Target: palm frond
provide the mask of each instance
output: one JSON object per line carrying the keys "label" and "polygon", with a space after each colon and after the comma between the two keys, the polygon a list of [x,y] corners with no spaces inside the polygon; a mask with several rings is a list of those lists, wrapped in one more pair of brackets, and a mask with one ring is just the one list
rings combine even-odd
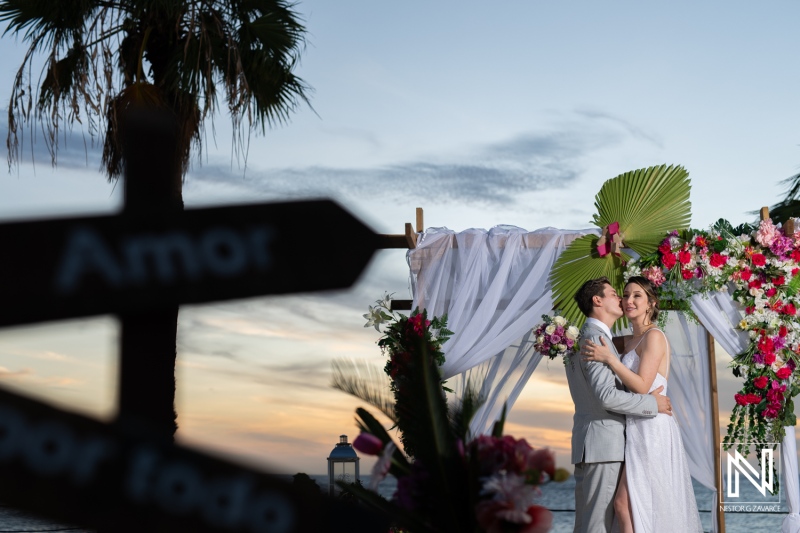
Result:
{"label": "palm frond", "polygon": [[628,172],[607,181],[596,196],[595,203],[598,212],[594,217],[593,222],[602,228],[614,222],[619,222],[620,230],[624,237],[624,244],[641,255],[645,255],[654,252],[668,231],[688,228],[691,220],[690,183],[687,172],[682,166],[662,165]]}
{"label": "palm frond", "polygon": [[332,387],[358,398],[381,411],[393,422],[397,422],[394,399],[389,389],[389,379],[383,371],[367,361],[350,359],[337,359],[332,361]]}
{"label": "palm frond", "polygon": [[481,393],[480,386],[472,381],[468,381],[462,392],[460,397],[451,402],[449,410],[450,420],[451,426],[455,435],[464,442],[468,442],[470,436],[469,431],[470,423],[479,409],[483,406],[486,401],[486,396]]}
{"label": "palm frond", "polygon": [[[690,184],[687,171],[683,167],[662,165],[627,172],[605,182],[595,199],[595,205],[598,210],[592,221],[602,228],[614,222],[618,222],[625,246],[632,249],[641,255],[648,255],[655,251],[667,232],[688,228],[691,219]],[[606,276],[618,292],[622,291],[623,280],[621,271],[622,263],[631,259],[623,251],[619,257],[610,253],[601,258],[596,248],[598,236],[586,235],[572,242],[555,263],[550,274],[555,308],[560,309],[568,320],[579,326],[586,320],[573,298],[582,284],[590,279]]]}

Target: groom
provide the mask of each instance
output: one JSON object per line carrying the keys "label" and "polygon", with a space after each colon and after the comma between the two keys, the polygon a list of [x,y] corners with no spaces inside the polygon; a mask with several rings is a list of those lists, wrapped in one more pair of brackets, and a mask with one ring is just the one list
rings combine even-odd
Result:
{"label": "groom", "polygon": [[[662,386],[647,395],[635,394],[622,390],[609,366],[599,362],[584,361],[578,353],[572,355],[566,366],[567,380],[575,408],[572,438],[572,462],[575,466],[575,533],[610,532],[614,515],[613,500],[620,477],[625,447],[625,415],[653,417],[659,412],[672,415],[669,398],[660,395]],[[581,331],[581,343],[591,340],[600,345],[600,338],[605,337],[607,345],[616,352],[612,339],[611,328],[616,320],[623,315],[619,297],[607,278],[603,277],[587,281],[576,293],[575,300],[587,319]]]}

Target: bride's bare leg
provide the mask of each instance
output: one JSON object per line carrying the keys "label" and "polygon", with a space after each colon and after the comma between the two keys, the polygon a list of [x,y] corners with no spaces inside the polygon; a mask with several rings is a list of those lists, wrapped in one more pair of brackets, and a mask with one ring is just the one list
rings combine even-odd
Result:
{"label": "bride's bare leg", "polygon": [[628,490],[628,488],[625,465],[621,472],[621,477],[614,501],[614,506],[615,512],[620,529],[620,533],[634,533]]}

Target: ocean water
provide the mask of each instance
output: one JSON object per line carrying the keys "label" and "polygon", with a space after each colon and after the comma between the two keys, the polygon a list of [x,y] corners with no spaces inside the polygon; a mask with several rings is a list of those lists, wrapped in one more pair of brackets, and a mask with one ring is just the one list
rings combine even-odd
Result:
{"label": "ocean water", "polygon": [[[554,522],[551,532],[556,533],[571,533],[574,525],[574,478],[570,477],[567,481],[560,483],[550,483],[542,487],[540,504],[553,511]],[[34,516],[10,507],[0,504],[0,533],[56,532],[89,533],[93,532],[74,525],[56,523],[41,517]],[[726,533],[747,533],[778,532],[787,509],[784,501],[780,501],[782,513],[744,512],[729,512],[725,514]],[[694,482],[694,488],[700,514],[705,531],[710,531],[711,511],[716,502],[711,502],[711,491]],[[378,490],[384,497],[391,498],[396,488],[396,480],[389,476],[379,485]],[[760,496],[749,483],[745,482],[741,486],[742,501],[757,501]],[[327,476],[312,476],[323,491],[327,491],[328,486]],[[369,476],[364,476],[362,480],[366,485],[369,481]]]}

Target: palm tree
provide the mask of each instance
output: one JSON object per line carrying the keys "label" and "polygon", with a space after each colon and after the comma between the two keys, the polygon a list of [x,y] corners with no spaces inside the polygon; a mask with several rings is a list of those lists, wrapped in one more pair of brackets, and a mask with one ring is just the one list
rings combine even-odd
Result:
{"label": "palm tree", "polygon": [[[53,164],[57,163],[60,132],[77,122],[85,125],[93,140],[103,135],[102,169],[110,180],[117,180],[131,164],[142,164],[125,140],[141,134],[141,110],[158,113],[173,130],[169,137],[175,147],[166,153],[167,164],[154,183],[137,186],[131,178],[126,185],[126,209],[163,212],[183,209],[182,184],[193,151],[201,152],[203,123],[217,111],[219,89],[233,123],[236,156],[245,154],[250,131],[283,122],[306,99],[310,88],[293,72],[304,44],[305,28],[289,2],[275,0],[0,0],[0,20],[7,23],[6,33],[21,35],[29,47],[12,85],[8,119],[9,166],[17,165],[25,126],[41,122]],[[145,422],[170,437],[175,432],[174,375],[178,308],[174,307],[146,315],[122,316],[122,351],[120,393],[120,414],[135,422]],[[33,62],[43,54],[44,63],[37,87],[31,85]]]}

